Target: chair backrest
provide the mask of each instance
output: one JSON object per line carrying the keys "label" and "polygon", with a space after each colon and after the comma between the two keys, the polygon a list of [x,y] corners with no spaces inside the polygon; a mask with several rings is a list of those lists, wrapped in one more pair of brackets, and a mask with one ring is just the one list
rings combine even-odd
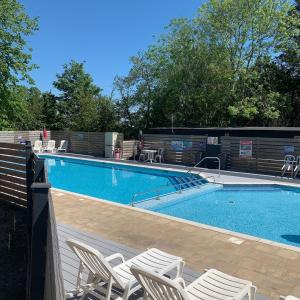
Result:
{"label": "chair backrest", "polygon": [[42,141],[40,140],[36,140],[34,144],[34,148],[37,149],[42,147]]}
{"label": "chair backrest", "polygon": [[142,269],[133,265],[130,270],[144,289],[150,296],[154,300],[190,300],[190,298],[184,290],[179,283],[171,280],[164,276],[162,276],[149,270]]}
{"label": "chair backrest", "polygon": [[158,148],[158,154],[162,156],[163,158],[164,152],[164,148],[160,148],[159,150]]}
{"label": "chair backrest", "polygon": [[49,140],[47,144],[47,149],[54,149],[55,147],[55,140]]}
{"label": "chair backrest", "polygon": [[106,261],[104,256],[97,250],[85,244],[80,242],[73,239],[68,239],[66,242],[68,245],[75,253],[92,274],[98,277],[107,282],[113,277],[114,282],[119,286],[117,287],[124,289],[125,287],[123,282],[119,278],[119,277],[108,262]]}
{"label": "chair backrest", "polygon": [[293,163],[295,161],[295,157],[292,155],[285,155],[284,160],[284,164],[289,164],[289,165]]}
{"label": "chair backrest", "polygon": [[61,140],[60,145],[59,149],[60,147],[60,149],[67,150],[68,145],[68,141],[64,140]]}

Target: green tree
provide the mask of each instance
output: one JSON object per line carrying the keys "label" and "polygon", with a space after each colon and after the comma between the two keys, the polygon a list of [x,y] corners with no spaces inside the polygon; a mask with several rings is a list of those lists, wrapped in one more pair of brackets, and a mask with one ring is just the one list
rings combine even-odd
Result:
{"label": "green tree", "polygon": [[14,93],[15,86],[20,82],[25,80],[31,83],[33,82],[28,73],[36,66],[31,63],[31,50],[27,45],[26,40],[26,36],[30,36],[34,31],[38,29],[37,19],[32,19],[26,14],[25,9],[17,0],[1,0],[0,3],[0,129],[9,128],[13,128],[20,114],[24,113],[24,106],[21,102],[22,100]]}
{"label": "green tree", "polygon": [[62,114],[65,122],[64,125],[65,129],[81,130],[87,131],[92,130],[97,118],[97,104],[96,106],[97,99],[100,95],[101,89],[94,84],[91,75],[85,72],[84,67],[84,63],[79,63],[72,60],[70,63],[63,66],[63,73],[57,75],[57,79],[53,84],[61,93],[59,97],[60,107],[60,114]]}
{"label": "green tree", "polygon": [[272,76],[279,74],[278,63],[274,62],[275,57],[295,50],[294,38],[297,34],[298,15],[292,14],[293,6],[288,0],[208,0],[199,10],[198,15],[192,19],[174,19],[167,28],[167,32],[144,52],[137,55],[131,59],[132,67],[127,76],[118,79],[115,83],[119,98],[118,105],[122,122],[125,128],[137,129],[155,126],[170,126],[172,117],[175,121],[175,126],[216,126],[239,125],[268,125],[281,124],[287,97],[286,93],[280,90]]}

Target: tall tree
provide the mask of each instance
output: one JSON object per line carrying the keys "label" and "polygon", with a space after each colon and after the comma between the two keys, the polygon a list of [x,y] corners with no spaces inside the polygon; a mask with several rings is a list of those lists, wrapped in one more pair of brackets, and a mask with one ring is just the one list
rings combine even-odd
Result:
{"label": "tall tree", "polygon": [[36,66],[31,63],[31,50],[27,45],[26,40],[26,36],[32,35],[34,31],[38,29],[37,20],[29,17],[26,13],[24,6],[20,4],[17,0],[1,0],[0,3],[0,129],[14,127],[18,115],[22,113],[23,106],[20,102],[21,100],[14,95],[13,91],[15,86],[21,81],[33,82],[28,72]]}
{"label": "tall tree", "polygon": [[63,66],[63,73],[57,75],[57,79],[53,84],[61,93],[59,98],[60,104],[60,112],[64,117],[65,122],[64,127],[68,129],[81,130],[92,130],[97,117],[96,106],[96,100],[100,95],[101,89],[94,84],[91,75],[85,72],[84,67],[84,63],[79,63],[72,60],[70,63]]}

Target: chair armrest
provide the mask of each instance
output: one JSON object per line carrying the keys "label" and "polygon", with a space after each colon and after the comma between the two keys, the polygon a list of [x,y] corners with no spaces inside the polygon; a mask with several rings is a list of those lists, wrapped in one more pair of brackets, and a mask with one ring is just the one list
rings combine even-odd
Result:
{"label": "chair armrest", "polygon": [[125,261],[125,260],[122,254],[118,253],[114,253],[116,254],[113,254],[105,258],[108,262],[109,262],[115,259],[120,259],[122,262],[123,264]]}

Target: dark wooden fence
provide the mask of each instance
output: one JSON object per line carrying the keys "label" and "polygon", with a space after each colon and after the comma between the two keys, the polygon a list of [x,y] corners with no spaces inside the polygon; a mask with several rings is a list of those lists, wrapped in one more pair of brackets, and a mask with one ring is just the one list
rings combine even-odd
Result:
{"label": "dark wooden fence", "polygon": [[[47,180],[47,175],[43,159],[39,159],[32,151],[30,143],[25,145],[6,143],[0,143],[0,203],[4,203],[16,209],[22,210],[26,215],[25,222],[22,226],[26,225],[27,247],[21,255],[26,255],[27,267],[27,277],[26,300],[38,299],[57,300],[64,299],[64,291],[57,237],[55,220],[51,195],[49,191],[50,186]],[[17,237],[13,242],[18,243]],[[10,240],[15,237],[10,235]],[[14,285],[10,287],[14,290]]]}
{"label": "dark wooden fence", "polygon": [[[300,137],[288,138],[277,138],[255,137],[236,137],[226,136],[221,138],[222,152],[230,154],[230,169],[240,171],[256,173],[271,174],[279,175],[281,172],[281,168],[283,164],[283,159],[286,154],[291,154],[295,156],[300,155]],[[240,141],[252,141],[252,156],[248,158],[240,157]]]}
{"label": "dark wooden fence", "polygon": [[[156,134],[144,134],[144,144],[146,149],[155,149],[164,148],[165,154],[164,152],[165,162],[170,163],[192,165],[198,162],[201,158],[202,146],[206,144],[207,136],[185,135],[178,135]],[[182,142],[186,147],[181,150],[180,149],[176,150],[176,146],[175,148],[173,142]]]}

